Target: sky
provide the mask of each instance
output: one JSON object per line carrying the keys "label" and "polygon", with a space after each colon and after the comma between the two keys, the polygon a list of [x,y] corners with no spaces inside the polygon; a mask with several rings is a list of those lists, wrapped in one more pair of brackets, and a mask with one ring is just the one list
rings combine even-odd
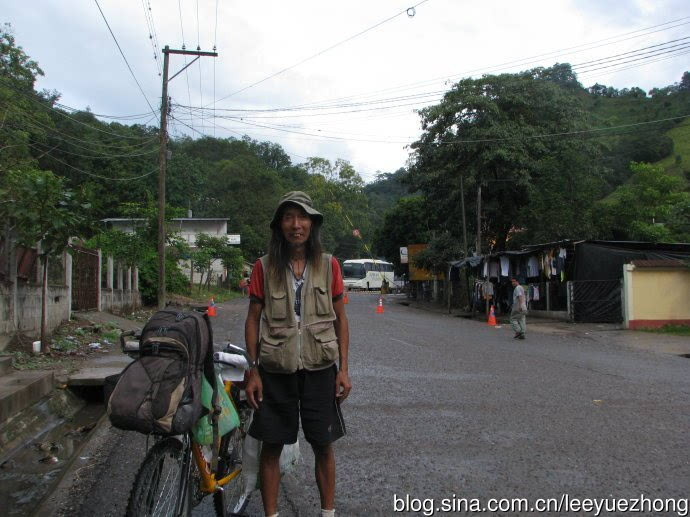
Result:
{"label": "sky", "polygon": [[[218,51],[218,57],[202,57],[169,83],[173,106],[169,130],[173,136],[249,137],[280,144],[297,164],[312,156],[348,160],[366,181],[374,180],[378,172],[393,172],[405,165],[410,155],[409,146],[421,133],[417,110],[439,101],[443,92],[461,78],[517,71],[565,62],[573,64],[584,87],[599,83],[621,88],[637,86],[646,91],[678,82],[690,65],[690,4],[685,0],[570,1],[410,0],[287,1],[283,0],[37,0],[31,2],[4,1],[0,21],[11,23],[17,42],[45,73],[36,86],[61,93],[61,104],[103,115],[125,117],[122,122],[158,125],[163,47]],[[170,77],[193,58],[171,55]]]}

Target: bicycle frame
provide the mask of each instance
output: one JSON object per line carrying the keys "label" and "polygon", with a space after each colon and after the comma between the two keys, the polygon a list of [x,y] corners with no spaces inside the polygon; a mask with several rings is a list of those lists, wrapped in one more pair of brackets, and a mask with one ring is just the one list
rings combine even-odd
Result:
{"label": "bicycle frame", "polygon": [[[200,474],[200,490],[202,493],[209,494],[213,493],[227,484],[241,474],[242,469],[240,468],[217,481],[213,472],[212,472],[208,463],[205,459],[201,450],[201,446],[197,443],[192,442],[192,453]],[[232,386],[232,382],[225,381],[224,388],[229,396]],[[240,411],[231,395],[230,399],[238,412]]]}
{"label": "bicycle frame", "polygon": [[[232,472],[220,479],[216,479],[216,473],[211,470],[211,467],[204,457],[201,444],[195,443],[191,433],[187,433],[184,438],[187,447],[182,472],[185,479],[185,484],[183,493],[187,493],[186,486],[190,481],[191,458],[195,461],[200,476],[199,491],[205,495],[212,494],[220,490],[242,473],[242,467],[238,468]],[[121,333],[120,338],[122,351],[133,358],[139,357],[139,342],[125,342],[125,336],[136,336],[135,331],[130,331]],[[233,382],[229,381],[224,381],[224,388],[239,415],[240,410],[238,403],[232,395]],[[182,508],[185,503],[184,498],[180,498],[176,511],[176,515],[180,514]],[[234,345],[228,345],[229,348]],[[191,456],[189,453],[191,448]],[[216,454],[220,451],[215,451]]]}

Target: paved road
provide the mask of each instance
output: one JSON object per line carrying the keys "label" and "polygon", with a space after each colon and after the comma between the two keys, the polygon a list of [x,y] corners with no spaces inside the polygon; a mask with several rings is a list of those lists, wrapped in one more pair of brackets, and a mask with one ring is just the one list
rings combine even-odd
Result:
{"label": "paved road", "polygon": [[[351,333],[351,376],[355,388],[343,407],[349,434],[335,445],[338,462],[337,514],[349,516],[392,515],[394,495],[434,500],[439,507],[442,498],[480,498],[484,503],[491,498],[560,498],[562,494],[581,498],[688,497],[690,484],[690,359],[629,345],[639,334],[534,330],[525,341],[513,340],[509,327],[491,328],[481,323],[402,306],[389,296],[383,316],[375,313],[376,297],[364,294],[352,294],[348,305]],[[142,438],[110,429],[93,457],[92,466],[83,473],[83,482],[73,490],[70,515],[122,515],[133,476],[144,450]],[[318,496],[312,480],[312,457],[302,441],[304,461],[293,474],[283,478],[280,515],[318,516]],[[238,300],[221,308],[216,323],[216,338],[242,343],[246,300]],[[249,515],[262,515],[258,495],[250,505]],[[213,515],[209,504],[196,509],[195,515]]]}

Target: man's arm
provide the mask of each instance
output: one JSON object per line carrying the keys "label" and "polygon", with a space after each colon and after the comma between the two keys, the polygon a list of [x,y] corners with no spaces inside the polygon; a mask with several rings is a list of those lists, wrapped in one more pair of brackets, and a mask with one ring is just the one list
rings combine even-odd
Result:
{"label": "man's arm", "polygon": [[336,318],[334,325],[335,331],[338,339],[339,355],[339,370],[336,379],[336,396],[339,402],[344,401],[349,394],[352,387],[349,376],[348,365],[349,337],[349,329],[348,322],[342,297],[333,302]]}
{"label": "man's arm", "polygon": [[[248,354],[256,364],[259,352],[259,330],[261,313],[264,305],[260,302],[252,299],[250,302],[247,317],[245,323],[245,342]],[[245,390],[248,402],[253,409],[258,409],[258,404],[262,401],[263,395],[262,383],[256,367],[250,369],[249,379]]]}

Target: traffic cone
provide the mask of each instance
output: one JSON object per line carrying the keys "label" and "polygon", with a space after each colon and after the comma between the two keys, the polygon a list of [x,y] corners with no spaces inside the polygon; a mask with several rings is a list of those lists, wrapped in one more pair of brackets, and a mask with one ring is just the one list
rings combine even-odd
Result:
{"label": "traffic cone", "polygon": [[379,297],[378,304],[376,311],[377,314],[381,314],[384,313],[383,301],[382,297]]}
{"label": "traffic cone", "polygon": [[349,288],[345,288],[343,299],[343,303],[346,304],[350,303],[349,302],[348,298],[348,294]]}
{"label": "traffic cone", "polygon": [[490,326],[496,326],[497,324],[495,315],[494,306],[492,305],[491,304],[489,316],[487,324]]}
{"label": "traffic cone", "polygon": [[207,313],[209,317],[213,317],[217,316],[216,310],[216,306],[213,297],[211,297],[207,310]]}

